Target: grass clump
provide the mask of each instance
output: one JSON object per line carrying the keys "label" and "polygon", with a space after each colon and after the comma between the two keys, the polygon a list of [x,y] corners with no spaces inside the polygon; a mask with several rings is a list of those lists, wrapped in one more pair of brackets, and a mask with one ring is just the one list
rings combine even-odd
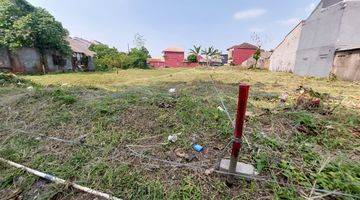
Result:
{"label": "grass clump", "polygon": [[75,96],[71,95],[64,91],[60,89],[57,89],[52,92],[51,91],[51,95],[55,100],[60,102],[64,104],[74,104],[76,101],[77,100]]}
{"label": "grass clump", "polygon": [[0,72],[0,86],[7,86],[11,85],[18,86],[22,87],[31,85],[35,85],[32,81],[24,79],[19,77],[14,74],[9,74]]}

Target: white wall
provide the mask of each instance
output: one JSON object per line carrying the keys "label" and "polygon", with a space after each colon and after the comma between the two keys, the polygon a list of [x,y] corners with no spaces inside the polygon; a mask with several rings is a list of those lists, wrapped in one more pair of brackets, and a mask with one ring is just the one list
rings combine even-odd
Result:
{"label": "white wall", "polygon": [[295,64],[296,54],[298,48],[300,37],[302,30],[302,23],[300,23],[287,35],[283,41],[274,51],[270,58],[270,64],[269,71],[274,71],[293,72]]}
{"label": "white wall", "polygon": [[329,75],[331,71],[338,38],[341,26],[342,18],[344,12],[343,4],[339,3],[326,8],[318,7],[304,24],[296,57],[294,72],[296,75],[309,76],[324,77]]}
{"label": "white wall", "polygon": [[358,48],[359,46],[360,48],[360,0],[354,1],[347,1],[344,6],[344,11],[342,20],[338,39],[336,44],[337,48],[344,49],[351,49],[354,47]]}

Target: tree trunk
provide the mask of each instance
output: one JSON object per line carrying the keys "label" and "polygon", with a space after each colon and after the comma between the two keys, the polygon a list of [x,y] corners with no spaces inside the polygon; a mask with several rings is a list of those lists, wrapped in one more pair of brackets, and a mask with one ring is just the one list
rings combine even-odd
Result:
{"label": "tree trunk", "polygon": [[258,60],[256,60],[255,65],[255,69],[257,69]]}
{"label": "tree trunk", "polygon": [[24,73],[25,71],[25,69],[21,67],[19,60],[15,52],[11,50],[8,50],[8,54],[10,63],[10,67],[12,72],[19,72]]}
{"label": "tree trunk", "polygon": [[47,63],[46,59],[45,58],[45,53],[42,51],[40,51],[40,61],[42,68],[44,76],[46,74],[46,70],[48,66]]}

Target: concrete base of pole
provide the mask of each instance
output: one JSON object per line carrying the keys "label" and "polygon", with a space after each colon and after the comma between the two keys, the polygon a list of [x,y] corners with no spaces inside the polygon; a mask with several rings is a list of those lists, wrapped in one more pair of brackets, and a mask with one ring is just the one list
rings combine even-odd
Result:
{"label": "concrete base of pole", "polygon": [[[258,173],[255,168],[255,167],[249,164],[244,163],[240,162],[237,162],[236,171],[235,173],[238,174],[253,176],[258,175]],[[229,172],[230,164],[230,160],[228,159],[222,159],[220,163],[220,170],[222,171]]]}

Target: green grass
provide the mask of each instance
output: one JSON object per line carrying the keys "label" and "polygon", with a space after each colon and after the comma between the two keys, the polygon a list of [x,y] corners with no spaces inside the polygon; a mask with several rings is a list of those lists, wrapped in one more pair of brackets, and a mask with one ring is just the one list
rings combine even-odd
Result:
{"label": "green grass", "polygon": [[[50,174],[126,199],[257,199],[261,198],[276,199],[302,199],[310,193],[310,189],[316,180],[316,188],[339,191],[360,196],[359,132],[360,122],[359,104],[360,84],[327,79],[303,78],[284,73],[272,73],[264,71],[248,71],[232,69],[209,70],[203,69],[165,69],[163,70],[130,70],[119,73],[79,73],[21,77],[36,82],[36,89],[29,91],[25,87],[10,83],[0,88],[0,150],[0,156]],[[246,135],[251,144],[251,149],[244,144],[240,160],[254,165],[262,176],[272,181],[247,181],[240,179],[231,189],[225,185],[226,177],[217,174],[205,175],[203,171],[172,167],[160,162],[134,156],[125,145],[139,145],[151,147],[133,147],[133,149],[146,155],[166,160],[187,163],[187,161],[176,156],[174,151],[180,148],[188,154],[196,153],[190,148],[194,140],[208,148],[209,152],[205,155],[197,154],[198,159],[191,162],[212,166],[216,161],[221,150],[232,135],[231,126],[225,114],[217,109],[220,103],[208,75],[213,75],[231,114],[235,114],[238,82],[246,82],[252,84],[248,109],[254,116],[248,117],[246,125]],[[40,187],[38,178],[0,163],[0,195],[6,196],[13,191],[20,190],[26,198],[31,199],[37,195],[42,199],[60,198],[67,199],[81,199],[92,198],[69,188],[47,183]],[[299,86],[310,88],[309,95],[321,97],[322,101],[320,108],[296,107]],[[37,140],[42,135],[61,138],[78,142],[81,138],[85,138],[85,145],[74,145],[45,139]],[[279,106],[279,96],[286,91],[290,96],[285,105]],[[178,142],[172,144],[167,143],[167,136],[180,133]],[[319,172],[322,164],[330,155],[332,161]],[[173,95],[167,91],[171,88],[176,88],[177,92]]]}

